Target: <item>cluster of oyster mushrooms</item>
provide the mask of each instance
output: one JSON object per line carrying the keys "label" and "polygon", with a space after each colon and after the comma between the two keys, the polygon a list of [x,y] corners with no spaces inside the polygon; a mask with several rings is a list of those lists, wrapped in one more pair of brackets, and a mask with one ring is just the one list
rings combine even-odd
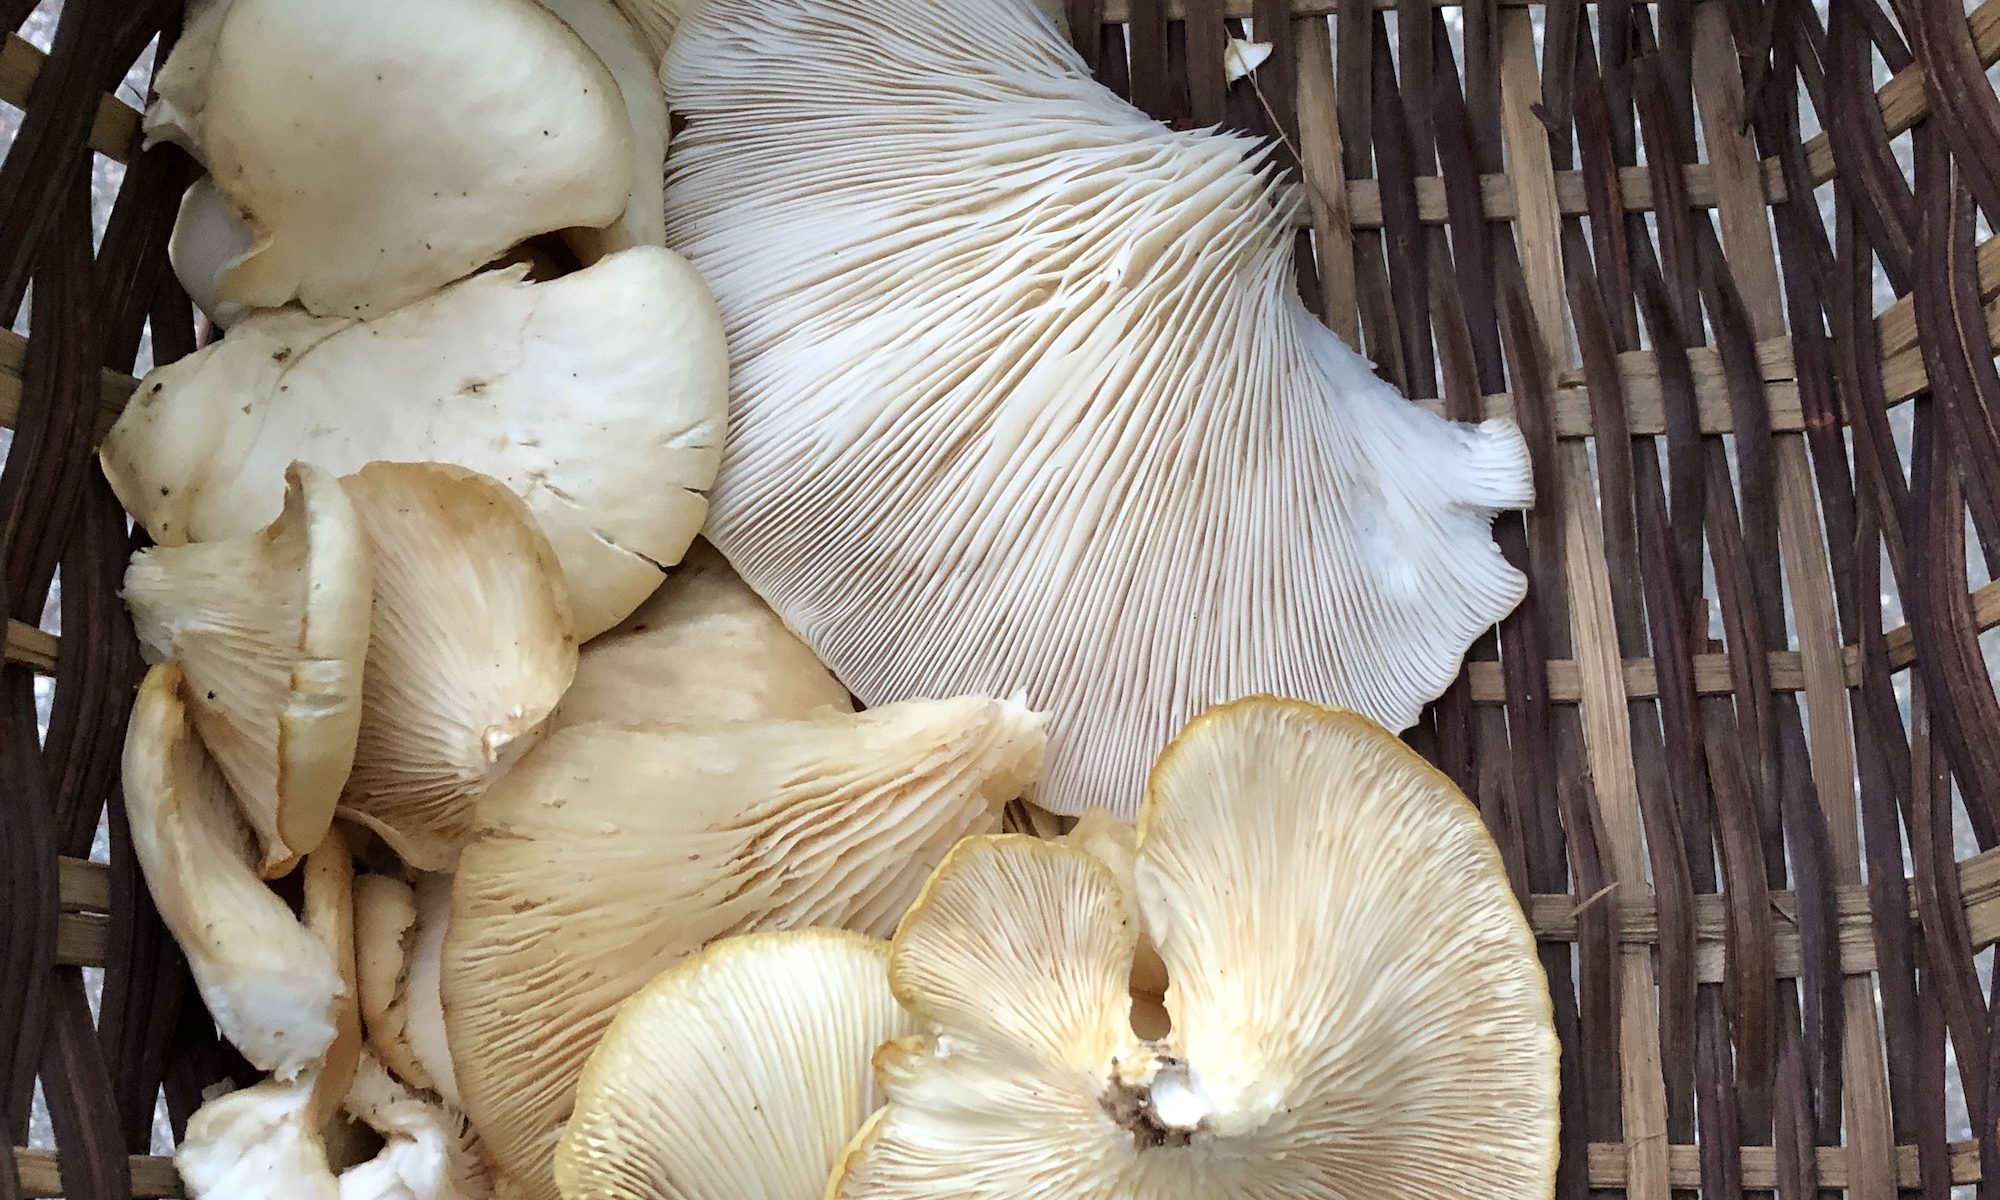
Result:
{"label": "cluster of oyster mushrooms", "polygon": [[[146,376],[101,450],[105,474],[154,545],[134,556],[124,591],[149,662],[127,740],[123,782],[140,865],[220,1031],[259,1072],[194,1115],[176,1161],[194,1200],[792,1200],[944,1197],[1541,1197],[1553,1186],[1555,1043],[1532,939],[1476,812],[1395,738],[1524,586],[1487,537],[1493,512],[1530,501],[1527,458],[1511,425],[1451,426],[1408,404],[1298,304],[1288,268],[1288,206],[1250,139],[1163,129],[1096,85],[1035,0],[193,0],[146,124],[202,163],[172,238],[173,268],[220,337]],[[1232,44],[1231,75],[1254,68],[1256,48]]]}

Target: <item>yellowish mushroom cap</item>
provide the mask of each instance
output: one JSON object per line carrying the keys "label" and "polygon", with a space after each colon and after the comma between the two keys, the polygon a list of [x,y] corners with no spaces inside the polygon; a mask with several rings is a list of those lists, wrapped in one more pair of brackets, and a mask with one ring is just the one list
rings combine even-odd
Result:
{"label": "yellowish mushroom cap", "polygon": [[284,874],[325,836],[352,763],[361,716],[363,663],[369,636],[373,570],[354,508],[332,475],[303,463],[286,471],[283,510],[263,531],[218,541],[142,550],[127,570],[123,593],[149,661],[177,660],[185,675],[187,705],[205,745],[222,771],[262,845],[260,868],[268,878]]}
{"label": "yellowish mushroom cap", "polygon": [[561,568],[525,504],[505,486],[483,475],[445,464],[381,462],[343,479],[375,560],[376,592],[357,749],[340,807],[343,814],[375,831],[410,865],[426,872],[449,869],[473,828],[473,809],[488,787],[531,745],[576,672],[577,651]]}
{"label": "yellowish mushroom cap", "polygon": [[431,1086],[409,1042],[407,997],[410,952],[417,918],[414,890],[406,882],[388,875],[368,874],[356,879],[355,892],[358,992],[367,1049],[401,1080],[425,1089]]}
{"label": "yellowish mushroom cap", "polygon": [[845,1145],[878,1103],[870,1060],[882,1042],[916,1032],[916,1023],[896,1004],[887,984],[888,943],[839,930],[809,930],[729,937],[664,972],[624,1005],[583,1072],[575,1109],[555,1156],[555,1177],[565,1200],[705,1200],[712,1197],[753,1197],[759,1200],[820,1200]]}
{"label": "yellowish mushroom cap", "polygon": [[1014,702],[967,696],[808,719],[646,729],[593,725],[560,730],[522,760],[488,795],[480,810],[482,835],[465,849],[455,878],[442,969],[443,1010],[459,1095],[510,1195],[552,1200],[556,1193],[549,1165],[584,1063],[619,1006],[660,971],[720,937],[763,930],[834,926],[879,936],[890,931],[933,867],[958,838],[995,828],[1001,808],[1034,779],[1044,741],[1043,718]]}
{"label": "yellowish mushroom cap", "polygon": [[183,951],[202,998],[221,1032],[252,1064],[289,1082],[323,1058],[342,1024],[347,984],[332,952],[257,875],[255,839],[238,814],[222,774],[201,746],[182,701],[181,668],[170,663],[149,670],[135,701],[122,761],[124,793],[135,853],[159,913]]}
{"label": "yellowish mushroom cap", "polygon": [[551,721],[555,727],[593,723],[644,724],[802,718],[821,710],[853,711],[850,694],[706,541],[697,540],[665,584],[621,625],[584,645],[574,680]]}
{"label": "yellowish mushroom cap", "polygon": [[1133,884],[1170,978],[1171,1033],[1149,1041],[1129,1024],[1127,990],[1136,939],[1115,874],[1095,858],[1069,846],[1010,835],[966,841],[942,865],[899,929],[892,948],[891,989],[930,1031],[885,1050],[877,1064],[887,1103],[849,1149],[828,1200],[996,1200],[1048,1195],[1085,1200],[1263,1197],[1309,1200],[1410,1194],[1436,1200],[1544,1200],[1552,1194],[1557,1145],[1557,1050],[1548,991],[1530,931],[1479,816],[1446,779],[1371,721],[1297,702],[1258,698],[1222,706],[1190,724],[1154,767],[1139,829]]}

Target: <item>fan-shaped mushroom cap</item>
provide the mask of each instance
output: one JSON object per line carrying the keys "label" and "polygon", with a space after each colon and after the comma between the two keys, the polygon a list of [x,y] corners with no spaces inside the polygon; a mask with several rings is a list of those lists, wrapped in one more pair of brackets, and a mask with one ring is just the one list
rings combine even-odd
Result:
{"label": "fan-shaped mushroom cap", "polygon": [[432,1085],[416,1059],[408,1034],[408,997],[410,944],[414,939],[417,916],[414,890],[406,883],[388,875],[368,874],[356,879],[355,892],[358,992],[367,1050],[397,1076],[416,1087],[428,1088]]}
{"label": "fan-shaped mushroom cap", "polygon": [[500,482],[449,464],[383,463],[372,464],[342,480],[364,530],[376,566],[376,592],[359,739],[340,812],[379,834],[410,866],[427,871],[448,870],[473,829],[473,808],[489,786],[533,743],[576,671],[577,654],[560,567],[527,506]]}
{"label": "fan-shaped mushroom cap", "polygon": [[346,985],[331,953],[257,876],[255,839],[237,814],[224,777],[200,745],[181,699],[181,668],[170,664],[152,668],[141,685],[129,724],[122,765],[124,793],[134,849],[159,913],[182,949],[203,1000],[221,1032],[254,1065],[289,1081],[320,1059],[333,1043]]}
{"label": "fan-shaped mushroom cap", "polygon": [[666,583],[621,625],[583,646],[574,681],[551,721],[555,727],[593,723],[654,724],[805,717],[823,709],[854,710],[849,693],[707,543],[698,539]]}
{"label": "fan-shaped mushroom cap", "polygon": [[569,239],[587,264],[613,251],[636,246],[664,246],[665,238],[662,176],[669,139],[669,115],[657,71],[658,58],[646,46],[639,32],[611,0],[539,0],[589,46],[613,77],[626,110],[631,137],[632,186],[622,216],[604,229],[577,229]]}
{"label": "fan-shaped mushroom cap", "polygon": [[582,1066],[618,1006],[658,972],[719,937],[765,929],[838,926],[878,936],[890,930],[930,869],[959,837],[993,828],[1002,806],[1032,780],[1043,745],[1043,718],[1015,702],[966,697],[799,720],[642,729],[595,725],[562,729],[529,754],[488,795],[480,810],[482,833],[460,858],[444,955],[442,995],[452,1057],[465,1108],[511,1194],[548,1200],[556,1194],[548,1161],[567,1117]]}
{"label": "fan-shaped mushroom cap", "polygon": [[337,481],[321,470],[296,464],[284,473],[283,508],[265,530],[217,541],[143,550],[133,557],[122,591],[150,661],[178,660],[185,677],[187,704],[197,728],[263,846],[260,868],[268,878],[284,874],[325,836],[352,762],[361,715],[362,671],[370,624],[372,568],[356,514]]}
{"label": "fan-shaped mushroom cap", "polygon": [[1136,830],[1100,808],[1084,813],[1069,833],[1058,840],[1090,854],[1110,868],[1118,882],[1136,933],[1135,954],[1130,980],[1134,1011],[1133,1024],[1145,1036],[1161,1036],[1168,1030],[1164,1000],[1169,980],[1155,945],[1144,927],[1134,887],[1136,852]]}
{"label": "fan-shaped mushroom cap", "polygon": [[1447,780],[1380,727],[1352,715],[1264,697],[1225,706],[1193,722],[1164,753],[1151,777],[1133,871],[1140,903],[1170,975],[1171,1036],[1145,1042],[1127,1024],[1126,987],[1135,941],[1113,872],[1073,847],[1015,836],[968,840],[942,865],[895,935],[889,976],[896,997],[933,1031],[882,1052],[877,1069],[888,1103],[850,1148],[829,1200],[953,1197],[1316,1197],[1418,1194],[1438,1200],[1547,1200],[1556,1158],[1557,1047],[1547,986],[1527,924],[1479,816]]}
{"label": "fan-shaped mushroom cap", "polygon": [[1149,762],[1177,726],[1210,703],[1260,689],[1342,704],[1401,728],[1450,683],[1470,642],[1516,605],[1526,585],[1489,539],[1492,513],[1530,501],[1528,454],[1511,423],[1452,426],[1404,400],[1297,299],[1288,202],[1277,204],[1259,142],[1233,134],[1170,131],[1103,89],[1049,25],[1018,0],[704,0],[677,29],[663,72],[672,108],[689,119],[668,167],[669,242],[689,255],[717,295],[730,335],[735,387],[730,438],[707,535],[866,706],[916,695],[1018,689],[1054,715],[1048,768],[1036,802],[1068,815],[1099,805],[1130,818]]}
{"label": "fan-shaped mushroom cap", "polygon": [[228,304],[265,309],[297,301],[314,314],[369,317],[393,310],[462,277],[528,236],[574,226],[601,227],[617,222],[633,188],[631,127],[616,85],[601,62],[561,21],[523,0],[228,0],[190,43],[169,55],[167,89],[148,123],[151,135],[183,142],[209,168],[217,191],[254,231],[255,248],[220,275],[216,294]]}
{"label": "fan-shaped mushroom cap", "polygon": [[372,1159],[344,1171],[339,1180],[341,1200],[478,1200],[491,1194],[491,1187],[478,1163],[469,1130],[462,1117],[433,1102],[421,1098],[400,1083],[373,1057],[363,1056],[346,1101],[348,1110],[384,1137],[384,1148]]}
{"label": "fan-shaped mushroom cap", "polygon": [[555,1176],[565,1200],[699,1200],[710,1197],[755,1197],[759,1200],[820,1200],[843,1148],[877,1104],[870,1063],[881,1043],[917,1031],[888,990],[886,942],[843,931],[809,930],[729,937],[664,972],[623,1006],[581,1076],[576,1106],[554,1159]]}
{"label": "fan-shaped mushroom cap", "polygon": [[282,466],[300,458],[342,474],[377,460],[451,462],[497,478],[526,499],[562,561],[580,639],[612,627],[645,600],[700,529],[720,451],[726,401],[727,359],[720,321],[703,285],[684,261],[665,249],[637,247],[547,284],[523,283],[520,268],[485,273],[371,323],[311,317],[295,309],[260,312],[240,322],[225,339],[148,374],[102,448],[103,467],[122,501],[156,541],[170,545],[247,533],[278,514]]}
{"label": "fan-shaped mushroom cap", "polygon": [[[679,22],[699,0],[615,0],[621,10],[640,33],[652,56],[657,60],[663,57]],[[1010,0],[1019,3],[1030,3],[1049,19],[1059,34],[1067,38],[1069,29],[1065,0]]]}

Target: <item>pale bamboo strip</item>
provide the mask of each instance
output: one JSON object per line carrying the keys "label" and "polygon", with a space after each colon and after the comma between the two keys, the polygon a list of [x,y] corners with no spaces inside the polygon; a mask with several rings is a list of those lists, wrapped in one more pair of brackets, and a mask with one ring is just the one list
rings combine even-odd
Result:
{"label": "pale bamboo strip", "polygon": [[[130,105],[109,94],[101,97],[89,137],[90,148],[117,162],[128,163],[139,151],[141,114]],[[19,109],[25,109],[45,60],[44,52],[17,34],[9,33],[0,48],[0,101]]]}
{"label": "pale bamboo strip", "polygon": [[[1325,17],[1298,21],[1295,31],[1298,72],[1298,114],[1301,164],[1307,191],[1306,213],[1312,226],[1326,323],[1351,346],[1361,346],[1352,227],[1349,209],[1351,192],[1343,177],[1343,143],[1338,120],[1331,34]],[[1375,226],[1381,224],[1378,191]]]}

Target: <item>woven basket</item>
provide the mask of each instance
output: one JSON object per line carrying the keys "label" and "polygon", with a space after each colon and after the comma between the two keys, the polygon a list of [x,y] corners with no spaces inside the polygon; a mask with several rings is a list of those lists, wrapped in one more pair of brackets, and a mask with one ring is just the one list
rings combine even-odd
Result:
{"label": "woven basket", "polygon": [[[2000,924],[2000,713],[1980,635],[1999,621],[2000,392],[1991,337],[2000,315],[2000,103],[1983,70],[2000,54],[2000,0],[1967,14],[1956,0],[1833,0],[1827,13],[1802,0],[1558,0],[1068,0],[1082,49],[1104,81],[1165,121],[1281,134],[1309,193],[1296,248],[1306,300],[1414,398],[1458,418],[1513,414],[1533,446],[1540,504],[1496,531],[1533,590],[1411,736],[1475,797],[1499,840],[1541,940],[1563,1046],[1562,1200],[1621,1190],[1638,1200],[1776,1190],[1786,1200],[1842,1190],[1861,1200],[2000,1179],[2000,1001],[1985,952]],[[137,107],[154,36],[170,42],[180,0],[66,0],[53,24],[27,0],[0,0],[0,28],[54,27],[47,51],[16,35],[0,51],[0,99],[21,112],[0,173],[0,302],[17,332],[0,334],[0,415],[14,436],[0,479],[0,597],[7,619],[0,699],[0,1195],[93,1200],[179,1194],[155,1121],[178,1133],[207,1085],[251,1075],[215,1035],[140,880],[117,803],[117,759],[139,659],[116,593],[132,539],[92,452],[142,366],[190,352],[197,330],[164,251],[190,162],[171,148],[139,153]],[[1226,84],[1223,45],[1244,23],[1276,52],[1250,83]],[[106,226],[94,237],[92,192],[122,168]]]}

